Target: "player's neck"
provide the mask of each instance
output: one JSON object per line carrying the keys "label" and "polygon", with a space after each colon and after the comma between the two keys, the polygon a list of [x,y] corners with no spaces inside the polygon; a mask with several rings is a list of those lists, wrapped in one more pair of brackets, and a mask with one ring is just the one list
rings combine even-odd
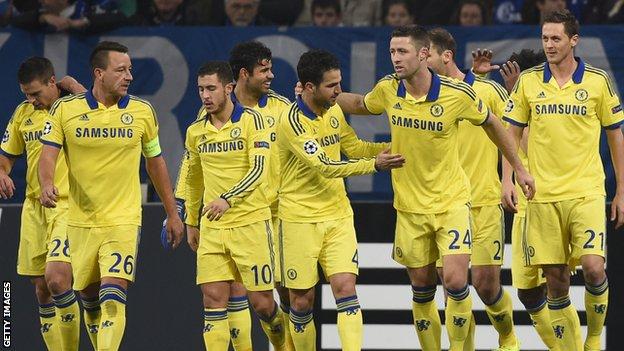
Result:
{"label": "player's neck", "polygon": [[301,97],[306,106],[307,106],[318,116],[320,116],[327,110],[325,106],[320,105],[316,103],[315,102],[312,95],[305,92],[301,93]]}
{"label": "player's neck", "polygon": [[432,74],[427,67],[422,67],[410,77],[405,80],[405,84],[407,92],[414,98],[418,99],[428,94],[431,84]]}
{"label": "player's neck", "polygon": [[229,96],[226,99],[224,107],[222,110],[213,114],[210,114],[210,121],[215,127],[219,129],[226,123],[230,120],[232,113],[234,109],[234,105]]}
{"label": "player's neck", "polygon": [[258,104],[261,94],[248,88],[244,83],[240,84],[237,84],[234,89],[234,93],[237,99],[243,106],[248,107],[253,107]]}
{"label": "player's neck", "polygon": [[465,77],[465,75],[457,66],[453,61],[449,66],[448,71],[448,77],[449,77],[463,81]]}
{"label": "player's neck", "polygon": [[547,63],[551,72],[553,77],[559,82],[563,82],[564,83],[570,80],[572,76],[578,65],[578,63],[575,59],[573,55],[571,54],[560,62],[556,64]]}
{"label": "player's neck", "polygon": [[121,98],[121,96],[111,94],[111,93],[105,91],[102,87],[97,84],[95,84],[92,90],[93,95],[97,101],[103,104],[107,108],[114,105],[118,103],[118,102]]}

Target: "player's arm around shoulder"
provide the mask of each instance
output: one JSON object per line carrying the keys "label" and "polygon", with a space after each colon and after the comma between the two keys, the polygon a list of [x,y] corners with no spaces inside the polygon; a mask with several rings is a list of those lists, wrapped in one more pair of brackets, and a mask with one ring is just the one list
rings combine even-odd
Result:
{"label": "player's arm around shoulder", "polygon": [[390,143],[382,142],[372,142],[360,139],[351,125],[350,126],[340,109],[338,109],[340,113],[336,119],[339,123],[341,152],[351,159],[366,158],[371,158],[375,157],[384,150],[390,149]]}

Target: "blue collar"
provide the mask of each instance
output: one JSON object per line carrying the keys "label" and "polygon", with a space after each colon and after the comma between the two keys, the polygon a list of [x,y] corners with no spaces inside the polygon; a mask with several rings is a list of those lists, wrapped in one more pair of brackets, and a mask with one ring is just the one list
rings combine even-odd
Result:
{"label": "blue collar", "polygon": [[469,69],[465,74],[465,76],[463,80],[466,83],[471,86],[474,84],[475,78],[476,78],[474,73]]}
{"label": "blue collar", "polygon": [[[85,97],[89,107],[93,110],[98,108],[98,102],[94,96],[92,91],[93,87],[86,92]],[[130,97],[127,93],[119,100],[117,104],[118,108],[123,109],[125,109],[129,103]]]}
{"label": "blue collar", "polygon": [[239,122],[244,111],[244,107],[239,103],[238,102],[234,102],[234,108],[230,118],[233,124]]}
{"label": "blue collar", "polygon": [[301,96],[302,95],[297,95],[297,104],[298,108],[302,111],[305,116],[312,120],[316,119],[317,115],[306,105]]}
{"label": "blue collar", "polygon": [[[428,92],[426,97],[426,101],[429,102],[437,100],[439,96],[441,83],[439,76],[434,72],[430,68],[429,70],[432,75],[431,82],[431,86]],[[397,90],[397,97],[405,98],[407,92],[403,80],[400,80]]]}
{"label": "blue collar", "polygon": [[[263,108],[267,105],[268,101],[268,95],[266,94],[262,94],[259,99],[258,102],[258,106],[259,108]],[[236,105],[236,103],[240,104],[240,103],[236,96],[234,92],[232,92],[231,95],[231,99]]]}
{"label": "blue collar", "polygon": [[[580,84],[583,78],[585,69],[585,65],[582,59],[576,56],[575,59],[578,63],[577,67],[572,76],[572,79],[575,84]],[[549,66],[547,61],[544,65],[543,82],[548,83],[552,77],[552,73]]]}

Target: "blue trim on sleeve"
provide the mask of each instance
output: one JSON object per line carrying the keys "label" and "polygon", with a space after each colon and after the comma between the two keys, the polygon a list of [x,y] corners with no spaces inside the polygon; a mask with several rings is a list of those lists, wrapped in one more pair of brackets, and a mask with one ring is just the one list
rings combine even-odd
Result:
{"label": "blue trim on sleeve", "polygon": [[624,120],[622,120],[620,121],[610,125],[602,127],[605,129],[611,130],[620,128],[621,125],[624,124]]}
{"label": "blue trim on sleeve", "polygon": [[41,139],[40,138],[40,142],[45,145],[52,146],[57,148],[62,149],[62,145],[52,142]]}
{"label": "blue trim on sleeve", "polygon": [[0,155],[4,155],[10,158],[20,158],[23,154],[18,155],[12,154],[0,148]]}
{"label": "blue trim on sleeve", "polygon": [[525,124],[517,121],[505,116],[504,118],[503,116],[503,120],[513,125],[520,127],[525,127],[529,124]]}

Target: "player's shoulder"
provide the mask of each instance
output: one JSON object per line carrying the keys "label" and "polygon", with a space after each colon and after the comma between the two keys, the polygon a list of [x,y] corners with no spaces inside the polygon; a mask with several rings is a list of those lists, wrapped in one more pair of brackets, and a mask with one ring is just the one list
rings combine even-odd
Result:
{"label": "player's shoulder", "polygon": [[284,107],[288,106],[291,102],[289,99],[282,95],[270,89],[268,90],[267,96],[269,103],[278,107]]}
{"label": "player's shoulder", "polygon": [[401,80],[396,73],[392,73],[394,74],[389,74],[379,79],[376,84],[376,87],[389,88],[396,88],[400,82]]}
{"label": "player's shoulder", "polygon": [[74,94],[61,97],[54,102],[51,107],[49,111],[50,114],[54,114],[61,106],[71,108],[81,106],[81,108],[84,104],[86,99],[86,93],[84,92],[82,93]]}
{"label": "player's shoulder", "polygon": [[266,126],[265,120],[260,112],[254,109],[246,107],[243,107],[243,110],[241,114],[241,121],[253,122],[256,129],[259,130],[264,129]]}
{"label": "player's shoulder", "polygon": [[588,63],[584,63],[585,67],[585,71],[586,77],[583,78],[583,80],[587,79],[590,85],[597,87],[606,85],[606,87],[609,91],[612,96],[614,91],[611,79],[609,75],[605,70],[595,67]]}
{"label": "player's shoulder", "polygon": [[530,79],[537,80],[542,80],[545,68],[546,63],[545,62],[537,65],[524,70],[520,73],[518,80],[521,81],[532,80]]}
{"label": "player's shoulder", "polygon": [[137,96],[132,95],[128,94],[129,104],[133,104],[132,105],[137,107],[137,108],[145,110],[146,112],[150,112],[155,115],[155,110],[152,104],[147,100],[141,98]]}
{"label": "player's shoulder", "polygon": [[461,80],[456,79],[444,76],[439,76],[440,82],[440,95],[454,95],[463,98],[467,97],[474,101],[477,97],[473,88],[467,83]]}
{"label": "player's shoulder", "polygon": [[477,87],[486,91],[489,93],[499,97],[500,99],[504,100],[508,99],[508,95],[506,90],[498,83],[492,80],[479,77],[475,77],[475,90],[477,90]]}
{"label": "player's shoulder", "polygon": [[31,113],[35,111],[33,104],[29,103],[26,99],[16,106],[16,107],[10,120],[9,119],[9,123],[15,123],[20,124],[23,119],[23,118]]}

